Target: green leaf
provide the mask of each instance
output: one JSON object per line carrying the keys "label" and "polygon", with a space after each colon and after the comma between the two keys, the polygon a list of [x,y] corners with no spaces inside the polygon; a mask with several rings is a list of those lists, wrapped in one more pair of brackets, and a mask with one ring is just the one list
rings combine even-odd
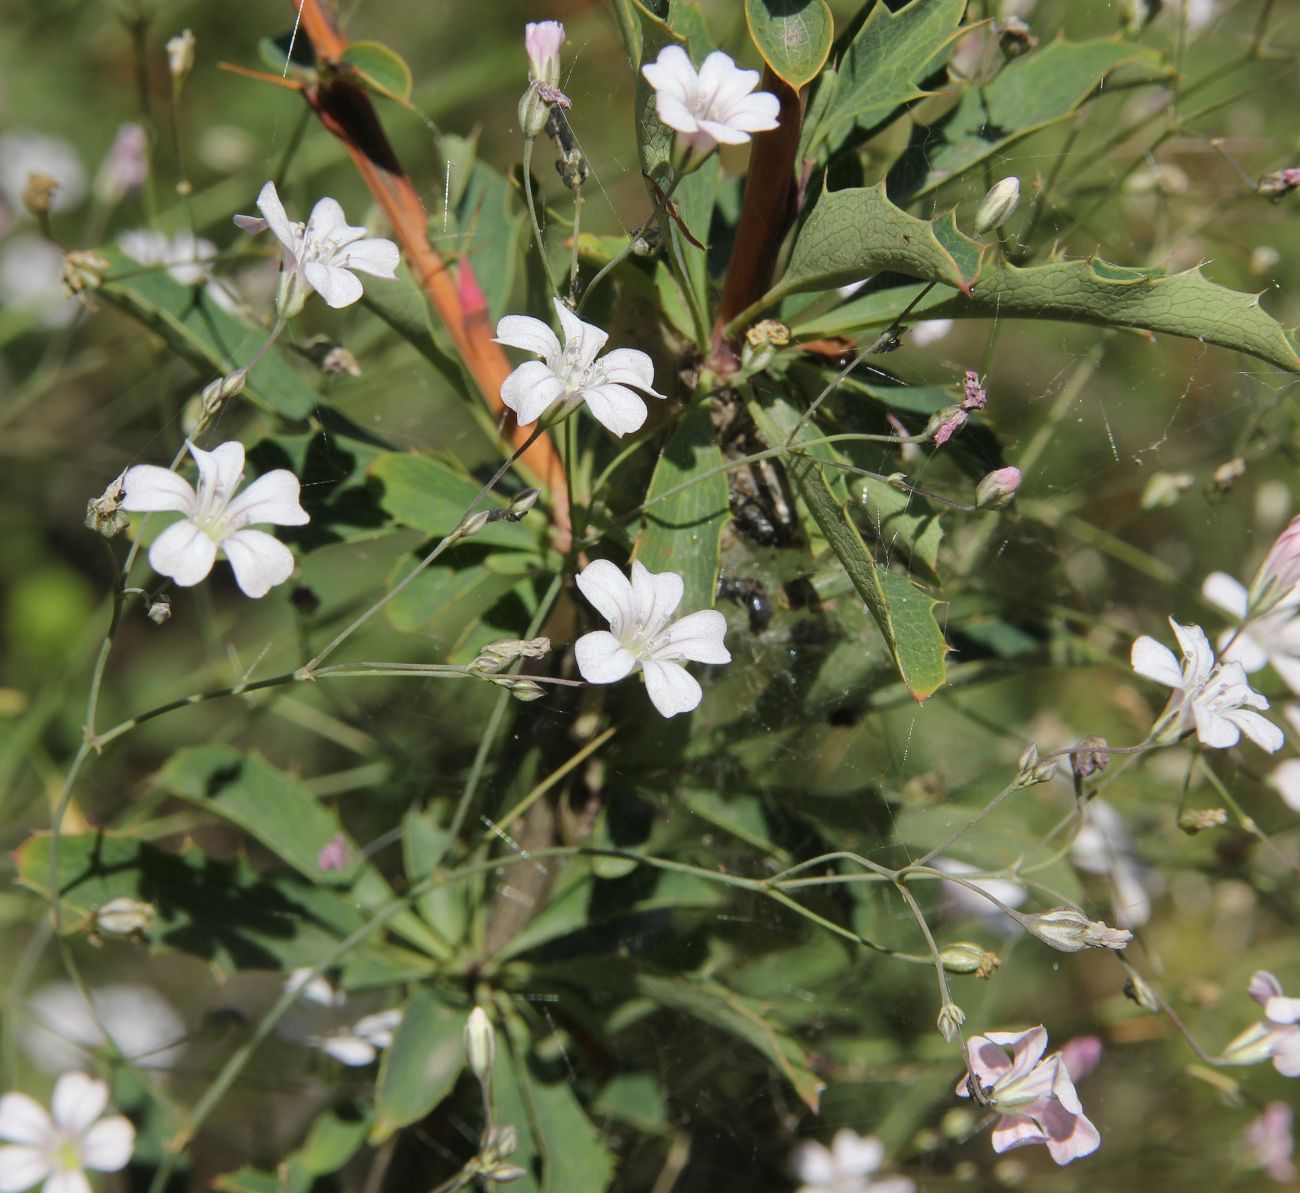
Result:
{"label": "green leaf", "polygon": [[652,572],[677,571],[683,575],[685,588],[681,609],[687,612],[713,607],[717,588],[722,534],[729,515],[729,488],[721,451],[715,442],[707,404],[699,401],[690,407],[659,458],[647,494],[644,527],[637,543],[636,558]]}
{"label": "green leaf", "polygon": [[837,146],[854,126],[865,131],[873,129],[900,107],[925,97],[918,84],[940,66],[949,46],[958,35],[966,0],[914,0],[896,12],[883,3],[874,6],[844,53],[834,79],[819,85],[832,88],[831,96],[817,105],[822,116],[805,135],[804,158],[810,158],[823,141]]}
{"label": "green leaf", "polygon": [[850,493],[856,504],[860,504],[886,557],[902,553],[915,569],[931,580],[938,582],[937,562],[943,531],[938,514],[924,499],[914,494],[905,493],[875,477],[853,477],[849,483]]}
{"label": "green leaf", "polygon": [[389,47],[376,41],[359,41],[349,44],[338,60],[351,71],[366,89],[403,103],[410,102],[413,85],[412,72],[402,57]]}
{"label": "green leaf", "polygon": [[[97,250],[110,264],[110,274],[94,293],[159,334],[177,354],[214,378],[244,366],[266,339],[267,330],[243,321],[219,308],[202,287],[183,286],[160,268],[144,266],[115,249]],[[276,349],[271,349],[250,372],[243,394],[267,411],[295,420],[307,418],[321,399],[317,393]]]}
{"label": "green leaf", "polygon": [[826,0],[745,0],[745,15],[750,35],[767,65],[794,90],[798,90],[817,76],[827,61],[834,38],[834,20]]}
{"label": "green leaf", "polygon": [[[171,853],[130,837],[90,833],[59,838],[59,880],[65,933],[84,931],[96,909],[123,896],[155,906],[155,918],[140,936],[154,950],[172,950],[199,957],[225,973],[256,968],[283,972],[317,962],[370,918],[340,891],[290,875],[256,875],[244,861],[225,862],[209,857],[191,844],[179,853]],[[390,982],[429,974],[433,962],[391,945],[367,942],[351,952],[344,973],[344,985],[371,984],[371,976]],[[42,833],[29,839],[15,854],[20,883],[49,897],[53,837]]]}
{"label": "green leaf", "polygon": [[794,1039],[775,1026],[764,1013],[763,1004],[737,994],[718,983],[706,979],[670,977],[641,973],[634,978],[637,990],[661,1005],[679,1011],[743,1040],[774,1064],[804,1103],[816,1114],[824,1085],[813,1072],[802,1049]]}
{"label": "green leaf", "polygon": [[1008,147],[1029,135],[1072,116],[1113,70],[1125,66],[1141,67],[1154,76],[1167,73],[1159,54],[1153,49],[1114,37],[1080,42],[1057,41],[1012,62],[987,84],[967,87],[955,109],[927,129],[918,129],[912,148],[900,160],[899,173],[920,177],[919,185],[909,189],[908,199],[918,198],[983,161],[1003,155]]}
{"label": "green leaf", "polygon": [[370,1143],[382,1143],[399,1128],[422,1119],[449,1094],[464,1066],[464,1033],[468,1012],[463,1009],[453,1009],[440,1002],[427,990],[417,990],[406,1004],[401,1023],[392,1045],[384,1054],[376,1087],[375,1120],[370,1132]]}
{"label": "green leaf", "polygon": [[613,1154],[582,1108],[570,1085],[564,1080],[544,1081],[537,1077],[526,1063],[518,1063],[517,1071],[531,1114],[534,1132],[543,1152],[543,1176],[541,1187],[543,1193],[573,1193],[576,1189],[588,1193],[603,1193],[612,1182],[615,1169]]}
{"label": "green leaf", "polygon": [[958,231],[950,213],[930,224],[904,212],[887,199],[883,183],[875,187],[823,192],[798,234],[785,275],[764,299],[765,304],[801,291],[825,290],[855,282],[874,274],[889,271],[928,281],[942,282],[965,292],[978,274],[982,250],[980,245]]}
{"label": "green leaf", "polygon": [[1227,289],[1208,280],[1198,267],[1167,277],[1156,269],[1128,269],[1095,258],[1070,262],[1055,262],[1021,269],[1002,262],[985,269],[968,298],[951,293],[948,301],[930,309],[929,317],[1050,319],[1173,334],[1252,355],[1292,373],[1300,373],[1297,331],[1283,329],[1259,304],[1259,296]]}

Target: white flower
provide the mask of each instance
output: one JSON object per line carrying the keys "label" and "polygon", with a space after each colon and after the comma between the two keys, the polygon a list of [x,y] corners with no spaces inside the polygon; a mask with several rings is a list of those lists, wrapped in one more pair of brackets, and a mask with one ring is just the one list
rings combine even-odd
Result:
{"label": "white flower", "polygon": [[1225,1049],[1220,1059],[1224,1064],[1247,1065],[1271,1060],[1276,1071],[1287,1077],[1300,1077],[1300,998],[1286,996],[1278,979],[1271,972],[1260,970],[1253,974],[1248,985],[1249,995],[1264,1008],[1265,1018],[1239,1034]]}
{"label": "white flower", "polygon": [[26,1003],[36,1021],[31,1028],[15,1033],[18,1044],[41,1070],[55,1074],[84,1062],[87,1053],[105,1046],[105,1029],[126,1058],[151,1071],[175,1065],[186,1033],[185,1023],[170,1003],[153,987],[132,983],[115,983],[92,989],[93,1013],[81,991],[72,982],[60,981],[42,987],[31,994]]}
{"label": "white flower", "polygon": [[1270,665],[1293,692],[1300,694],[1300,588],[1295,588],[1263,615],[1247,619],[1251,596],[1243,584],[1225,573],[1215,572],[1206,577],[1202,587],[1204,597],[1233,616],[1241,628],[1228,630],[1218,640],[1223,660],[1239,662],[1247,673],[1252,673]]}
{"label": "white flower", "polygon": [[209,574],[219,549],[230,562],[238,585],[245,594],[256,599],[289,578],[295,564],[290,550],[268,533],[247,528],[256,524],[303,525],[310,519],[299,503],[299,481],[289,470],[278,469],[261,476],[236,497],[236,491],[243,479],[244,448],[235,440],[207,452],[189,445],[199,470],[198,491],[176,473],[150,464],[129,468],[122,483],[127,493],[120,506],[132,512],[178,511],[186,516],[163,531],[152,544],[148,558],[154,570],[183,587],[194,586]]}
{"label": "white flower", "polygon": [[285,990],[298,992],[302,1006],[291,1011],[282,1018],[276,1030],[298,1043],[316,1048],[343,1064],[353,1068],[372,1064],[380,1051],[391,1046],[394,1034],[401,1022],[402,1010],[392,1009],[367,1015],[352,1023],[345,1011],[348,1001],[345,992],[336,989],[322,974],[309,979],[310,967],[292,970],[286,979]]}
{"label": "white flower", "polygon": [[793,1152],[791,1163],[796,1177],[803,1182],[798,1193],[913,1193],[915,1183],[904,1176],[870,1180],[870,1174],[877,1170],[884,1159],[884,1147],[876,1137],[861,1137],[850,1128],[841,1128],[834,1136],[829,1148],[816,1141],[802,1141]]}
{"label": "white flower", "polygon": [[639,668],[644,674],[647,691],[654,706],[665,718],[696,709],[702,698],[701,687],[682,665],[683,659],[716,665],[732,661],[723,641],[726,628],[725,616],[715,610],[701,610],[669,623],[684,593],[683,577],[676,572],[652,573],[637,561],[631,565],[631,582],[608,560],[594,560],[575,579],[584,596],[610,624],[610,631],[595,631],[579,638],[573,649],[582,678],[591,683],[615,683]]}
{"label": "white flower", "polygon": [[333,1008],[342,1007],[346,1002],[346,993],[335,988],[323,974],[312,975],[312,967],[300,967],[291,971],[284,983],[285,991],[295,991],[302,1001],[319,1006]]}
{"label": "white flower", "polygon": [[525,47],[530,63],[530,72],[532,79],[553,85],[558,84],[560,71],[559,54],[566,37],[563,23],[551,20],[525,24]]}
{"label": "white flower", "polygon": [[[1285,803],[1295,811],[1300,811],[1300,759],[1290,758],[1278,764],[1266,781],[1277,790]],[[1284,707],[1284,714],[1297,734],[1300,734],[1300,704],[1291,703]]]}
{"label": "white flower", "polygon": [[22,200],[30,174],[41,174],[54,178],[59,185],[51,200],[51,211],[66,211],[77,207],[85,196],[87,189],[87,174],[78,152],[72,144],[63,138],[47,136],[32,130],[17,130],[0,136],[0,197],[16,215],[25,211]]}
{"label": "white flower", "polygon": [[0,304],[14,312],[21,311],[37,320],[40,327],[50,329],[66,326],[73,322],[81,308],[80,304],[69,296],[62,280],[65,255],[55,246],[38,236],[20,233],[7,239],[0,248]]}
{"label": "white flower", "polygon": [[401,256],[395,243],[383,238],[367,238],[365,228],[349,226],[339,202],[327,196],[317,201],[306,225],[288,219],[273,182],[265,183],[256,202],[263,217],[235,216],[236,224],[253,235],[269,228],[281,245],[283,274],[276,306],[286,319],[299,311],[311,290],[317,291],[332,308],[343,308],[360,300],[364,290],[353,269],[381,278],[393,279]]}
{"label": "white flower", "polygon": [[204,238],[197,238],[189,231],[178,232],[174,237],[147,229],[136,229],[122,233],[118,239],[118,247],[129,257],[142,264],[163,267],[170,277],[183,286],[205,285],[205,292],[217,307],[232,313],[238,311],[238,305],[223,287],[213,281],[209,268],[218,251],[214,243]]}
{"label": "white flower", "polygon": [[550,423],[562,420],[584,403],[598,421],[618,437],[641,428],[647,417],[646,403],[627,386],[631,385],[657,398],[665,397],[653,389],[653,362],[646,353],[633,349],[615,349],[596,359],[608,338],[603,330],[582,321],[557,298],[554,303],[565,338],[563,347],[549,325],[528,316],[504,316],[496,327],[496,342],[540,355],[544,360],[526,362],[515,369],[502,384],[501,399],[515,413],[521,426],[531,423],[545,415]]}
{"label": "white flower", "polygon": [[670,44],[661,50],[655,63],[643,66],[642,73],[655,91],[656,111],[661,121],[678,132],[682,143],[707,152],[717,144],[740,144],[750,141],[752,133],[777,129],[780,104],[775,94],[754,90],[760,78],[757,71],[738,69],[731,57],[719,50],[709,54],[697,74],[684,48]]}
{"label": "white flower", "polygon": [[1180,733],[1193,722],[1200,742],[1210,748],[1227,748],[1238,744],[1242,733],[1271,754],[1281,747],[1286,738],[1280,729],[1253,709],[1268,709],[1268,700],[1249,686],[1240,662],[1216,663],[1214,654],[1201,626],[1182,626],[1171,618],[1170,624],[1183,652],[1182,666],[1169,649],[1147,635],[1136,639],[1131,650],[1131,664],[1140,675],[1175,689],[1165,715],[1173,732]]}
{"label": "white flower", "polygon": [[328,1035],[312,1037],[309,1042],[334,1059],[347,1066],[358,1067],[372,1064],[380,1051],[391,1046],[394,1033],[400,1024],[402,1016],[401,1009],[392,1009],[363,1017],[349,1027],[341,1028]]}
{"label": "white flower", "polygon": [[1132,836],[1117,811],[1100,798],[1094,798],[1085,806],[1082,825],[1070,848],[1075,865],[1088,872],[1107,875],[1112,883],[1112,902],[1115,923],[1121,928],[1134,928],[1147,923],[1151,913],[1151,892],[1159,889],[1159,875],[1136,860]]}
{"label": "white flower", "polygon": [[135,1131],[130,1121],[120,1116],[100,1118],[108,1103],[108,1085],[76,1070],[60,1076],[54,1088],[50,1112],[26,1094],[11,1092],[0,1098],[0,1138],[12,1146],[0,1147],[0,1191],[17,1193],[44,1181],[44,1193],[91,1193],[84,1169],[107,1172],[120,1171],[129,1161],[134,1145]]}

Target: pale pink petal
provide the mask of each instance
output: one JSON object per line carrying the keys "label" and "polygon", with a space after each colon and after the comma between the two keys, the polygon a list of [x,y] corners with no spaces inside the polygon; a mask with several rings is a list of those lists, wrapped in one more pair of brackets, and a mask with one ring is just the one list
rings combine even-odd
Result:
{"label": "pale pink petal", "polygon": [[257,207],[261,211],[264,221],[281,244],[292,252],[296,250],[297,244],[296,230],[288,218],[273,181],[268,181],[260,191],[257,201]]}
{"label": "pale pink petal", "polygon": [[608,560],[598,559],[593,561],[575,577],[577,586],[587,600],[607,621],[616,636],[621,636],[623,628],[637,622],[637,607],[634,601],[632,585],[620,569]]}
{"label": "pale pink petal", "polygon": [[649,660],[642,663],[648,695],[657,710],[666,718],[694,710],[701,703],[703,692],[697,681],[678,663]]}
{"label": "pale pink petal", "polygon": [[341,309],[353,304],[361,298],[364,292],[361,282],[351,273],[345,269],[318,261],[308,261],[302,271],[310,284],[332,308]]}
{"label": "pale pink petal", "polygon": [[652,358],[642,351],[631,349],[613,349],[600,359],[605,381],[634,386],[656,397],[665,397],[653,389],[654,370]]}
{"label": "pale pink petal", "polygon": [[21,1193],[48,1177],[53,1169],[45,1149],[23,1146],[0,1147],[0,1193]]}
{"label": "pale pink petal", "polygon": [[269,226],[266,220],[262,218],[237,213],[233,218],[233,222],[242,230],[250,235],[257,235],[267,230]]}
{"label": "pale pink petal", "polygon": [[1279,981],[1271,972],[1260,970],[1253,974],[1248,984],[1248,994],[1263,1007],[1271,998],[1283,996],[1283,989]]}
{"label": "pale pink petal", "polygon": [[1267,780],[1278,792],[1286,804],[1295,811],[1300,812],[1300,759],[1289,759],[1282,762],[1272,773]]}
{"label": "pale pink petal", "polygon": [[731,661],[731,656],[723,641],[727,626],[725,616],[716,610],[702,610],[681,618],[668,627],[657,639],[652,657],[659,659],[684,659],[709,664],[723,664]]}
{"label": "pale pink petal", "polygon": [[647,637],[652,638],[656,636],[680,604],[684,591],[683,576],[674,572],[652,573],[637,560],[631,564],[631,587],[637,622],[644,627]]}
{"label": "pale pink petal", "polygon": [[1089,1035],[1071,1038],[1062,1048],[1061,1057],[1071,1082],[1078,1082],[1091,1073],[1099,1064],[1103,1049],[1102,1041],[1096,1036]]}
{"label": "pale pink petal", "polygon": [[1282,995],[1277,995],[1269,998],[1265,1004],[1265,1013],[1267,1018],[1274,1023],[1293,1024],[1300,1021],[1300,998],[1289,997]]}
{"label": "pale pink petal", "polygon": [[648,412],[645,402],[632,390],[621,385],[607,384],[583,390],[582,396],[592,416],[617,437],[638,430],[645,422]]}
{"label": "pale pink petal", "polygon": [[1300,1077],[1300,1027],[1289,1031],[1275,1043],[1272,1058],[1273,1064],[1277,1072],[1286,1077]]}
{"label": "pale pink petal", "polygon": [[[971,1038],[968,1044],[971,1068],[982,1087],[986,1088],[991,1087],[1003,1076],[1011,1070],[1011,1061],[1004,1049],[995,1041],[985,1036],[976,1036]],[[959,1083],[959,1090],[965,1087],[965,1077]]]}
{"label": "pale pink petal", "polygon": [[1035,1066],[1045,1051],[1048,1040],[1047,1031],[1040,1025],[1021,1032],[989,1032],[986,1037],[998,1045],[1013,1048],[1013,1062],[1011,1067],[1014,1074],[1026,1073]]}
{"label": "pale pink petal", "polygon": [[0,1139],[12,1143],[41,1146],[49,1140],[52,1129],[51,1119],[45,1108],[29,1096],[19,1092],[11,1092],[0,1097]]}
{"label": "pale pink petal", "polygon": [[580,672],[588,683],[613,683],[623,679],[635,669],[637,660],[619,641],[613,634],[607,631],[595,631],[582,636],[574,643],[574,656]]}
{"label": "pale pink petal", "polygon": [[608,338],[607,333],[594,325],[584,322],[565,304],[556,297],[553,301],[564,335],[566,353],[573,351],[577,362],[583,367],[589,366],[600,352]]}
{"label": "pale pink petal", "polygon": [[196,496],[193,487],[175,472],[153,465],[137,465],[127,471],[122,483],[125,495],[121,503],[123,509],[135,512],[177,511],[191,515],[196,509]]}
{"label": "pale pink petal", "polygon": [[1232,576],[1222,572],[1214,572],[1206,576],[1202,586],[1202,594],[1207,600],[1221,608],[1239,620],[1245,617],[1248,606],[1248,593],[1246,588]]}
{"label": "pale pink petal", "polygon": [[300,485],[297,477],[288,470],[278,469],[267,473],[250,484],[226,507],[226,520],[235,527],[264,524],[287,525],[302,525],[309,522],[309,516],[300,504]]}
{"label": "pale pink petal", "polygon": [[99,1120],[83,1135],[82,1154],[84,1165],[92,1170],[109,1172],[121,1170],[129,1161],[134,1147],[135,1129],[129,1120],[120,1115]]}
{"label": "pale pink petal", "polygon": [[237,584],[246,595],[252,598],[259,598],[291,576],[294,566],[294,558],[288,547],[266,532],[244,528],[223,541],[222,550],[232,566]]}
{"label": "pale pink petal", "polygon": [[1131,651],[1131,665],[1137,673],[1147,678],[1176,689],[1182,687],[1182,672],[1174,655],[1168,648],[1151,637],[1143,635],[1134,642]]}
{"label": "pale pink petal", "polygon": [[500,319],[496,328],[496,342],[547,358],[558,356],[562,350],[562,346],[550,327],[540,320],[528,316],[508,315]]}
{"label": "pale pink petal", "polygon": [[51,1117],[58,1126],[69,1132],[79,1135],[101,1116],[108,1102],[108,1087],[105,1083],[77,1070],[61,1074],[55,1085],[51,1102]]}
{"label": "pale pink petal", "polygon": [[83,1170],[78,1168],[55,1171],[47,1180],[41,1193],[91,1193],[91,1188],[88,1180]]}
{"label": "pale pink petal", "polygon": [[1047,1142],[1047,1136],[1033,1119],[1022,1116],[1003,1116],[994,1127],[992,1134],[992,1145],[995,1152],[1000,1154],[1019,1147]]}
{"label": "pale pink petal", "polygon": [[1039,1111],[1039,1120],[1047,1137],[1045,1141],[1050,1155],[1058,1165],[1065,1165],[1076,1159],[1096,1151],[1100,1144],[1100,1133],[1093,1123],[1081,1113],[1072,1113],[1060,1104],[1053,1102]]}
{"label": "pale pink petal", "polygon": [[332,264],[348,269],[357,270],[382,279],[395,279],[400,259],[399,249],[394,242],[385,238],[367,238],[356,241],[335,257]]}
{"label": "pale pink petal", "polygon": [[190,587],[202,581],[210,572],[216,557],[216,544],[209,536],[188,520],[182,520],[165,529],[154,542],[149,552],[149,563],[156,573],[171,578],[179,587]]}
{"label": "pale pink petal", "polygon": [[502,384],[500,395],[504,404],[515,412],[519,425],[527,425],[536,421],[565,393],[564,386],[546,364],[540,361],[528,361],[514,369]]}

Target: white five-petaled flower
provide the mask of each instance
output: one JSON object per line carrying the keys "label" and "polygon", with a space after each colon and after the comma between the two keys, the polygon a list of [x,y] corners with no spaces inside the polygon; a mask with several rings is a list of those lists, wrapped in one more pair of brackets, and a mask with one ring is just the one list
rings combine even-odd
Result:
{"label": "white five-petaled flower", "polygon": [[642,73],[655,92],[656,110],[660,120],[679,134],[679,138],[686,146],[706,152],[718,144],[741,144],[749,141],[753,133],[777,129],[780,101],[771,93],[754,90],[760,78],[757,71],[739,69],[730,56],[718,50],[708,54],[697,74],[684,48],[671,44],[661,50],[655,63],[642,66]]}
{"label": "white five-petaled flower", "polygon": [[135,512],[178,511],[185,517],[167,528],[155,540],[148,555],[152,569],[183,587],[193,586],[208,576],[219,550],[229,559],[238,585],[245,594],[256,599],[289,578],[295,564],[291,550],[268,533],[248,528],[256,524],[303,525],[310,519],[299,503],[299,482],[292,472],[280,468],[265,474],[235,496],[243,477],[244,447],[232,440],[208,452],[190,445],[190,451],[198,465],[198,491],[174,471],[151,465],[136,465],[125,473],[123,509]]}
{"label": "white five-petaled flower", "polygon": [[555,306],[564,335],[563,345],[548,325],[533,317],[512,315],[501,318],[496,329],[496,342],[540,355],[543,360],[522,363],[502,382],[501,399],[515,413],[520,425],[527,425],[545,416],[548,423],[561,421],[585,402],[593,417],[618,437],[641,428],[648,414],[644,400],[627,386],[633,386],[657,398],[665,397],[653,389],[653,362],[646,353],[633,349],[615,349],[597,359],[609,336],[602,330],[581,320],[556,298]]}
{"label": "white five-petaled flower", "polygon": [[[1039,1026],[1020,1032],[995,1032],[970,1038],[969,1045],[970,1064],[988,1106],[1001,1116],[992,1133],[993,1150],[999,1154],[1025,1145],[1045,1144],[1053,1160],[1061,1166],[1098,1149],[1101,1134],[1084,1113],[1068,1069],[1060,1051],[1043,1059],[1048,1039],[1045,1029]],[[972,1097],[967,1077],[963,1076],[955,1090],[960,1097]],[[1012,1057],[1007,1057],[1006,1048],[1012,1048]]]}
{"label": "white five-petaled flower", "polygon": [[265,183],[256,201],[262,217],[236,215],[235,224],[253,235],[269,228],[281,245],[283,272],[276,304],[281,316],[287,318],[298,312],[313,289],[333,308],[343,308],[359,300],[364,290],[353,270],[392,280],[401,256],[395,243],[387,239],[367,237],[365,228],[349,226],[340,204],[329,196],[316,202],[306,225],[288,218],[273,182]]}
{"label": "white five-petaled flower", "polygon": [[1182,626],[1171,618],[1169,622],[1183,652],[1182,665],[1168,648],[1145,634],[1132,643],[1131,665],[1141,675],[1174,689],[1165,715],[1170,733],[1177,735],[1193,723],[1201,743],[1212,748],[1226,748],[1236,745],[1243,734],[1272,754],[1286,741],[1282,730],[1254,710],[1270,708],[1268,700],[1249,686],[1241,663],[1232,661],[1216,664],[1214,653],[1201,626]]}
{"label": "white five-petaled flower", "polygon": [[576,640],[574,651],[579,670],[587,683],[615,683],[638,669],[644,674],[647,691],[654,706],[665,718],[696,709],[702,698],[702,688],[683,666],[686,660],[718,665],[732,661],[724,642],[726,619],[716,610],[700,610],[669,623],[684,594],[683,576],[675,572],[651,573],[638,561],[631,564],[631,582],[608,560],[594,560],[575,578],[581,592],[610,624],[610,630],[589,633]]}
{"label": "white five-petaled flower", "polygon": [[1219,1060],[1229,1064],[1246,1065],[1271,1060],[1275,1069],[1286,1077],[1300,1077],[1300,998],[1286,997],[1278,980],[1271,972],[1260,970],[1253,974],[1248,985],[1248,992],[1264,1009],[1265,1018],[1239,1034],[1226,1048]]}
{"label": "white five-petaled flower", "polygon": [[60,1075],[53,1092],[50,1112],[26,1094],[11,1092],[0,1098],[0,1138],[10,1146],[0,1147],[0,1188],[7,1193],[17,1193],[44,1181],[44,1193],[91,1193],[85,1169],[107,1172],[119,1171],[128,1163],[134,1146],[135,1132],[131,1122],[122,1116],[101,1117],[108,1103],[108,1085],[76,1070]]}
{"label": "white five-petaled flower", "polygon": [[803,1141],[794,1150],[790,1163],[796,1176],[802,1183],[798,1193],[913,1193],[915,1183],[906,1177],[871,1178],[871,1174],[880,1167],[885,1157],[885,1148],[876,1137],[862,1137],[847,1126],[837,1131],[828,1147],[816,1141]]}

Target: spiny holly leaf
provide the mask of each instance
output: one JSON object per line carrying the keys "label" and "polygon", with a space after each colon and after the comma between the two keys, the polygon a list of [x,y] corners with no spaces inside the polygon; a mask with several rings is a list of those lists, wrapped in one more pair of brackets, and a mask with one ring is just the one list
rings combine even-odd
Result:
{"label": "spiny holly leaf", "polygon": [[805,134],[802,157],[811,158],[822,143],[838,144],[854,126],[869,131],[901,106],[925,97],[918,84],[937,68],[959,31],[966,0],[915,0],[895,12],[883,3],[874,6],[839,62],[837,73],[818,85],[834,92],[825,98],[819,95],[817,106],[821,116]]}
{"label": "spiny holly leaf", "polygon": [[796,292],[832,289],[886,271],[947,284],[965,292],[978,273],[982,247],[959,231],[950,213],[931,223],[909,215],[889,201],[882,185],[823,193],[798,235],[786,273],[764,299],[765,305]]}
{"label": "spiny holly leaf", "polygon": [[1300,373],[1296,330],[1285,331],[1259,304],[1258,296],[1227,289],[1208,280],[1198,267],[1168,277],[1158,270],[1124,268],[1094,258],[1070,262],[1057,262],[1020,269],[1003,263],[985,269],[968,298],[957,294],[926,312],[928,317],[1014,317],[1084,322],[1119,328],[1136,328],[1182,336],[1252,355],[1293,373]]}
{"label": "spiny holly leaf", "polygon": [[793,89],[798,90],[817,76],[829,56],[834,36],[833,16],[825,0],[745,0],[745,16],[751,37],[767,65]]}

